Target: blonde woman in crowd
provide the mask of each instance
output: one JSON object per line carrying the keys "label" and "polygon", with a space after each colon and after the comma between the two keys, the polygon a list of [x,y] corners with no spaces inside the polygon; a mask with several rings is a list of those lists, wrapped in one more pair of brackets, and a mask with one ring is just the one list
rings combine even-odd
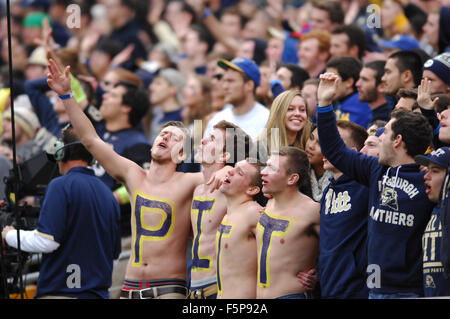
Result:
{"label": "blonde woman in crowd", "polygon": [[287,90],[276,97],[271,106],[269,119],[266,126],[266,130],[259,136],[258,140],[260,151],[266,150],[268,155],[273,150],[285,146],[293,146],[303,150],[305,149],[306,143],[311,133],[311,121],[305,99],[302,96],[300,91],[292,90]]}

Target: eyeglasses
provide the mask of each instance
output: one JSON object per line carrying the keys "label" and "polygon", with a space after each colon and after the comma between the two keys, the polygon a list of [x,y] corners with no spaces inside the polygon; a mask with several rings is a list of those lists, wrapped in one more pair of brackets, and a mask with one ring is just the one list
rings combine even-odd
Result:
{"label": "eyeglasses", "polygon": [[219,74],[221,73],[213,75],[213,78],[219,80],[219,81],[223,78],[223,74]]}

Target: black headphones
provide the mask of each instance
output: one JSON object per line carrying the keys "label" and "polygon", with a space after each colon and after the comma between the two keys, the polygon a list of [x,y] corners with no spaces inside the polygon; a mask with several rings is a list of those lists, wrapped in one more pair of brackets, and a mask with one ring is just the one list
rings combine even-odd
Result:
{"label": "black headphones", "polygon": [[67,153],[64,149],[69,146],[72,145],[78,144],[82,144],[82,143],[78,141],[66,144],[59,140],[58,140],[54,143],[53,150],[53,155],[56,161],[64,161],[65,157]]}
{"label": "black headphones", "polygon": [[[66,161],[67,156],[71,152],[68,152],[64,149],[72,145],[77,145],[77,144],[81,145],[83,144],[79,141],[73,142],[65,144],[60,140],[56,140],[53,147],[53,153],[52,151],[55,160],[59,162],[60,161]],[[96,161],[92,156],[92,160],[87,164],[90,166],[94,165]]]}

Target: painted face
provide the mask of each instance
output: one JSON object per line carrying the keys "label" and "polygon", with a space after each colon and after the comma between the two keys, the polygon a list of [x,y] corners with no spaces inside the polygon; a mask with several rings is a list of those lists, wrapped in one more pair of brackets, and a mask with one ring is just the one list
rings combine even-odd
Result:
{"label": "painted face", "polygon": [[440,189],[446,174],[446,168],[436,164],[430,162],[427,169],[427,173],[424,176],[424,181],[426,189],[425,191],[430,201],[437,203],[439,198]]}
{"label": "painted face", "polygon": [[296,95],[292,100],[287,110],[285,118],[285,125],[288,132],[297,132],[301,131],[304,127],[307,119],[307,110],[305,102],[302,97]]}

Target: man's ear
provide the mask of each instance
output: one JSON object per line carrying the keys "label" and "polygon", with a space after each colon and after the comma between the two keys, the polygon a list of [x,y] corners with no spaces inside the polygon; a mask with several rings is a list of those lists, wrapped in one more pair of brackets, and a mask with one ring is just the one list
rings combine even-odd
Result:
{"label": "man's ear", "polygon": [[354,79],[350,77],[345,81],[343,82],[347,91],[349,89],[353,90],[354,83]]}
{"label": "man's ear", "polygon": [[353,45],[353,46],[349,48],[349,53],[350,53],[349,55],[353,56],[358,57],[359,49],[357,45]]}
{"label": "man's ear", "polygon": [[221,156],[220,157],[220,161],[224,163],[228,163],[226,162],[231,158],[231,154],[228,152],[223,152]]}
{"label": "man's ear", "polygon": [[414,84],[414,80],[412,72],[409,70],[405,70],[405,71],[401,73],[401,78],[403,82],[404,83],[413,82]]}
{"label": "man's ear", "polygon": [[123,110],[127,113],[130,113],[132,109],[132,107],[128,105],[122,105]]}
{"label": "man's ear", "polygon": [[252,197],[257,195],[261,190],[259,186],[250,186],[248,189],[247,187],[246,194]]}
{"label": "man's ear", "polygon": [[382,82],[376,87],[377,92],[380,94],[380,93],[383,94],[384,94],[386,85],[384,84],[386,83]]}
{"label": "man's ear", "polygon": [[291,186],[297,184],[297,183],[299,179],[299,175],[296,173],[290,175],[287,182],[288,186]]}
{"label": "man's ear", "polygon": [[394,148],[396,148],[400,147],[403,142],[404,142],[401,134],[398,134],[394,139],[393,144]]}

